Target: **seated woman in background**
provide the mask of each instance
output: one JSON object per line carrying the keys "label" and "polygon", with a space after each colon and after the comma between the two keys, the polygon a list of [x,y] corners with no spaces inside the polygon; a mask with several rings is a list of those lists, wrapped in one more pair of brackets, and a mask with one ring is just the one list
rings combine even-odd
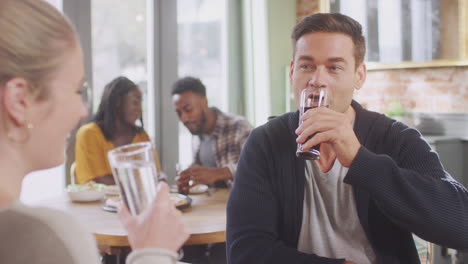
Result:
{"label": "seated woman in background", "polygon": [[[67,136],[80,119],[87,114],[81,98],[82,86],[84,81],[83,54],[76,33],[69,21],[47,2],[40,0],[0,0],[0,180],[0,263],[23,264],[29,263],[42,264],[82,263],[96,264],[100,263],[96,242],[80,223],[64,212],[51,209],[25,206],[19,200],[23,177],[32,171],[54,167],[64,162],[64,152]],[[131,216],[125,207],[118,213],[127,232],[130,244],[134,250],[127,259],[127,264],[160,263],[175,263],[177,256],[176,252],[188,237],[181,218],[181,213],[177,211],[170,199],[167,184],[160,182],[158,194],[152,205],[138,216]]]}
{"label": "seated woman in background", "polygon": [[[150,140],[143,127],[142,112],[142,94],[135,83],[125,77],[118,77],[105,86],[102,98],[97,112],[91,122],[82,126],[77,132],[75,150],[76,165],[75,172],[76,181],[81,184],[92,180],[99,183],[110,184],[115,184],[110,165],[107,159],[107,155],[108,151],[120,146],[132,143],[142,142]],[[155,151],[155,160],[158,172],[160,171],[159,158]],[[135,125],[138,120],[142,126]]]}

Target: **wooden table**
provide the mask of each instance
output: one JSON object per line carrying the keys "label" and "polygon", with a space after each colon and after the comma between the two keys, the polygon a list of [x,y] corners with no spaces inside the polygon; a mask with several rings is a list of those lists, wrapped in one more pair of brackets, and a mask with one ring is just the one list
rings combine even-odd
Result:
{"label": "wooden table", "polygon": [[[215,189],[210,192],[210,195],[206,193],[204,194],[190,195],[193,201],[191,207],[183,211],[183,220],[190,233],[190,236],[185,245],[190,245],[214,243],[225,242],[226,218],[226,204],[229,193],[229,189]],[[79,220],[89,231],[95,235],[99,247],[120,247],[129,246],[126,232],[117,217],[117,214],[105,211],[100,207],[103,201],[87,203],[74,203],[70,201],[66,193],[55,198],[42,201],[34,205],[52,208],[67,212]]]}

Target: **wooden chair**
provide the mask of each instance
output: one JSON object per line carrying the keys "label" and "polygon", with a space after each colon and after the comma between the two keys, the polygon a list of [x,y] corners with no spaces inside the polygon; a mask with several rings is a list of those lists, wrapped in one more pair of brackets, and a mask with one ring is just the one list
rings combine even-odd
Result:
{"label": "wooden chair", "polygon": [[71,184],[75,184],[76,181],[75,174],[76,163],[74,162],[73,162],[70,167],[70,182]]}

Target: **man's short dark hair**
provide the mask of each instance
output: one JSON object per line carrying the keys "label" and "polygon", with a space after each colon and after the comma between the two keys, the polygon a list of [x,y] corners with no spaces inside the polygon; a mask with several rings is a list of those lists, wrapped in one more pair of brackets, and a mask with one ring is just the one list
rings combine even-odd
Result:
{"label": "man's short dark hair", "polygon": [[178,80],[173,84],[172,91],[172,95],[179,94],[189,91],[191,91],[194,93],[205,97],[206,95],[206,89],[204,85],[201,81],[200,79],[194,77],[188,76]]}
{"label": "man's short dark hair", "polygon": [[291,35],[294,52],[295,54],[296,45],[297,41],[304,35],[310,33],[318,32],[337,33],[341,33],[351,37],[354,45],[354,50],[355,66],[357,67],[363,62],[366,50],[364,37],[362,33],[362,27],[357,21],[345,15],[338,13],[315,13],[305,17],[294,27],[292,35]]}

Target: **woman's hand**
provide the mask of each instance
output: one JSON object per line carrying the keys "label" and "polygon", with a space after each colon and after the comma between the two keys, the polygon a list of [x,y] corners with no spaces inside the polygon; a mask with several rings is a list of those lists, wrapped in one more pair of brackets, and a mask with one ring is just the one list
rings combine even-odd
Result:
{"label": "woman's hand", "polygon": [[152,248],[160,248],[173,251],[177,251],[183,244],[187,240],[189,236],[182,221],[181,213],[176,209],[174,204],[169,197],[169,186],[165,183],[161,181],[158,185],[158,192],[152,204],[144,211],[140,214],[136,216],[131,215],[125,205],[120,206],[118,214],[120,219],[128,233],[128,239],[133,249]]}

